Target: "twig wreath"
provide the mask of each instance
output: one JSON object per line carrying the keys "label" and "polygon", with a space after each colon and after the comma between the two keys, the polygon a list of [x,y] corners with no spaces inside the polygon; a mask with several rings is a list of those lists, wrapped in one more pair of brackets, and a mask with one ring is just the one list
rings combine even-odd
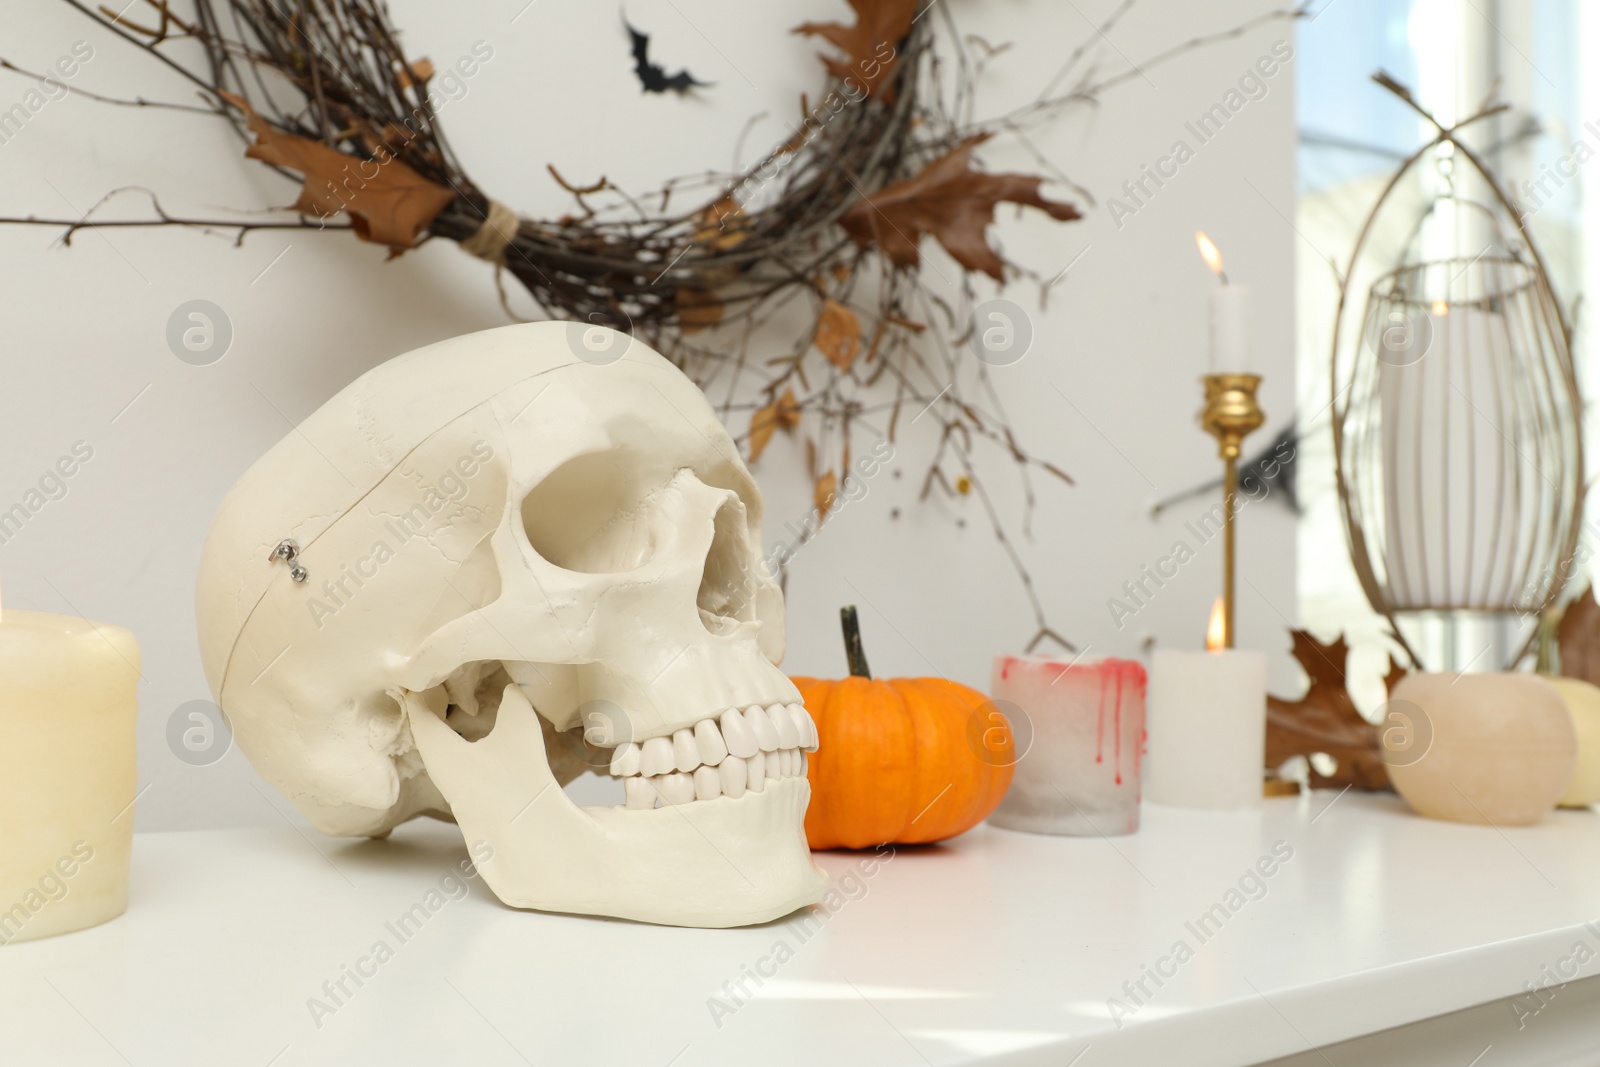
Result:
{"label": "twig wreath", "polygon": [[[64,243],[84,227],[171,225],[246,234],[267,229],[347,230],[398,255],[429,239],[445,238],[512,277],[547,315],[631,331],[674,361],[708,392],[754,464],[777,430],[803,437],[816,508],[808,538],[850,484],[852,441],[859,434],[893,442],[904,413],[935,418],[940,429],[921,492],[977,497],[1023,585],[1038,629],[1028,649],[1048,639],[1073,647],[1050,627],[1030,575],[972,462],[975,443],[985,440],[1016,465],[1025,493],[1024,529],[1034,507],[1033,471],[1072,484],[1066,472],[1021,447],[982,362],[963,358],[976,277],[1032,279],[1043,298],[1050,284],[991,246],[986,231],[1000,202],[1032,207],[1063,223],[1081,217],[1077,206],[1041,194],[1047,176],[1087,202],[1093,198],[1034,148],[1028,131],[1179,54],[1300,12],[1282,9],[1164,50],[1140,65],[1100,74],[1101,45],[1135,2],[1123,0],[1070,52],[1033,102],[993,118],[975,119],[974,92],[987,64],[1007,49],[959,32],[947,1],[851,0],[855,23],[805,23],[793,31],[826,41],[828,82],[815,106],[803,94],[794,134],[742,172],[671,180],[647,198],[634,197],[605,179],[573,185],[551,163],[548,172],[573,198],[575,210],[555,220],[525,217],[479,188],[444,136],[430,62],[408,56],[383,0],[140,0],[122,12],[61,0],[197,87],[198,104],[84,94],[105,104],[185,110],[226,119],[247,145],[245,153],[301,186],[293,206],[245,221],[171,216],[150,193],[154,219],[90,220],[112,193],[81,219],[3,218],[0,223],[62,227]],[[974,149],[996,134],[1016,138],[1046,174],[991,174],[975,167]],[[807,325],[784,352],[759,360],[751,355],[755,332],[799,300]],[[933,236],[961,269],[954,301],[921,280],[922,237]],[[0,67],[40,80],[44,78],[1,58]],[[686,189],[694,194],[691,208],[677,209]]]}

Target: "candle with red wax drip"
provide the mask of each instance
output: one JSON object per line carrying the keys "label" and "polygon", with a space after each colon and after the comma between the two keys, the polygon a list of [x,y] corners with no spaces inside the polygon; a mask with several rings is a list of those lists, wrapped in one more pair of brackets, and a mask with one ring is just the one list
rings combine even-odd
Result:
{"label": "candle with red wax drip", "polygon": [[995,660],[992,688],[995,705],[1011,719],[1019,757],[1011,788],[989,822],[1004,828],[1065,835],[1131,834],[1138,828],[1146,678],[1144,668],[1137,662],[1117,659],[1067,660],[1054,658],[1001,656]]}

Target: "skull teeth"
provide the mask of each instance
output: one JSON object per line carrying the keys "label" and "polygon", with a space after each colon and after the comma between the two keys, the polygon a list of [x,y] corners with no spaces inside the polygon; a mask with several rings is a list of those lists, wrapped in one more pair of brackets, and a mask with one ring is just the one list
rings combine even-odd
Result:
{"label": "skull teeth", "polygon": [[744,714],[747,723],[750,727],[762,752],[771,752],[781,748],[779,736],[775,725],[765,709],[759,706],[747,708]]}
{"label": "skull teeth", "polygon": [[680,728],[671,734],[619,745],[613,752],[610,773],[624,780],[626,808],[634,810],[712,800],[725,796],[735,800],[747,793],[761,793],[769,779],[806,776],[806,752],[817,748],[817,732],[808,714],[800,704],[772,704],[724,711],[718,718],[704,718],[691,727]]}
{"label": "skull teeth", "polygon": [[703,762],[694,733],[685,728],[674,732],[672,739],[672,746],[676,769],[681,772],[690,773]]}
{"label": "skull teeth", "polygon": [[639,745],[629,742],[616,750],[611,763],[611,773],[618,777],[627,778],[641,774],[642,760],[642,751]]}
{"label": "skull teeth", "polygon": [[728,754],[747,759],[759,753],[790,749],[815,751],[818,739],[813,722],[800,704],[774,704],[764,708],[754,705],[742,711],[728,708],[718,719],[708,718],[664,736],[622,744],[614,750],[609,768],[614,776],[625,778],[637,775],[655,777],[675,771],[691,774],[698,766],[718,766]]}
{"label": "skull teeth", "polygon": [[703,719],[695,725],[694,736],[698,746],[701,763],[706,766],[716,767],[729,752],[716,723],[710,719]]}
{"label": "skull teeth", "polygon": [[738,757],[747,758],[755,754],[759,749],[755,736],[748,725],[742,712],[737,709],[729,709],[721,715],[721,732],[729,753]]}
{"label": "skull teeth", "polygon": [[663,775],[675,769],[676,765],[676,758],[672,739],[665,737],[655,737],[645,741],[642,747],[641,766],[640,773],[648,777]]}

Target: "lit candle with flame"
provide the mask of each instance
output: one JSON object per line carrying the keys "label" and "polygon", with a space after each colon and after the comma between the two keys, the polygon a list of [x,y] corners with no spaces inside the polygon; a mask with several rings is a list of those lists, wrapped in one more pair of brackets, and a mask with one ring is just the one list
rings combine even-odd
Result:
{"label": "lit candle with flame", "polygon": [[1214,652],[1221,651],[1227,647],[1227,637],[1226,616],[1223,596],[1219,596],[1214,600],[1208,623],[1205,643],[1207,651]]}
{"label": "lit candle with flame", "polygon": [[1209,327],[1208,368],[1211,373],[1248,373],[1251,368],[1248,321],[1250,298],[1249,287],[1229,282],[1220,250],[1203,231],[1196,231],[1196,241],[1201,257],[1220,282],[1209,296]]}
{"label": "lit candle with flame", "polygon": [[126,905],[136,780],[135,752],[136,686],[140,673],[140,650],[129,630],[66,616],[5,609],[0,627],[0,866],[0,944],[82,929],[120,915]]}
{"label": "lit candle with flame", "polygon": [[1206,652],[1159,648],[1153,656],[1149,688],[1145,799],[1154,803],[1193,808],[1234,809],[1254,807],[1260,803],[1265,759],[1266,657],[1262,652],[1227,648],[1223,603],[1220,596],[1213,605],[1206,633]]}

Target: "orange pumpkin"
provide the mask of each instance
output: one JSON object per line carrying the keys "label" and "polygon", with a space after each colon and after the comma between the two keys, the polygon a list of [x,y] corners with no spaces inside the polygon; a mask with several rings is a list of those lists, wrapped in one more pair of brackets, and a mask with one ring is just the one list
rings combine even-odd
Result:
{"label": "orange pumpkin", "polygon": [[818,730],[819,746],[807,762],[812,795],[804,824],[812,849],[873,847],[884,843],[925,844],[955,836],[977,825],[998,806],[1012,779],[1015,750],[1008,724],[983,693],[942,678],[871,679],[861,647],[855,608],[841,610],[852,676],[838,681],[799,677],[793,679]]}

